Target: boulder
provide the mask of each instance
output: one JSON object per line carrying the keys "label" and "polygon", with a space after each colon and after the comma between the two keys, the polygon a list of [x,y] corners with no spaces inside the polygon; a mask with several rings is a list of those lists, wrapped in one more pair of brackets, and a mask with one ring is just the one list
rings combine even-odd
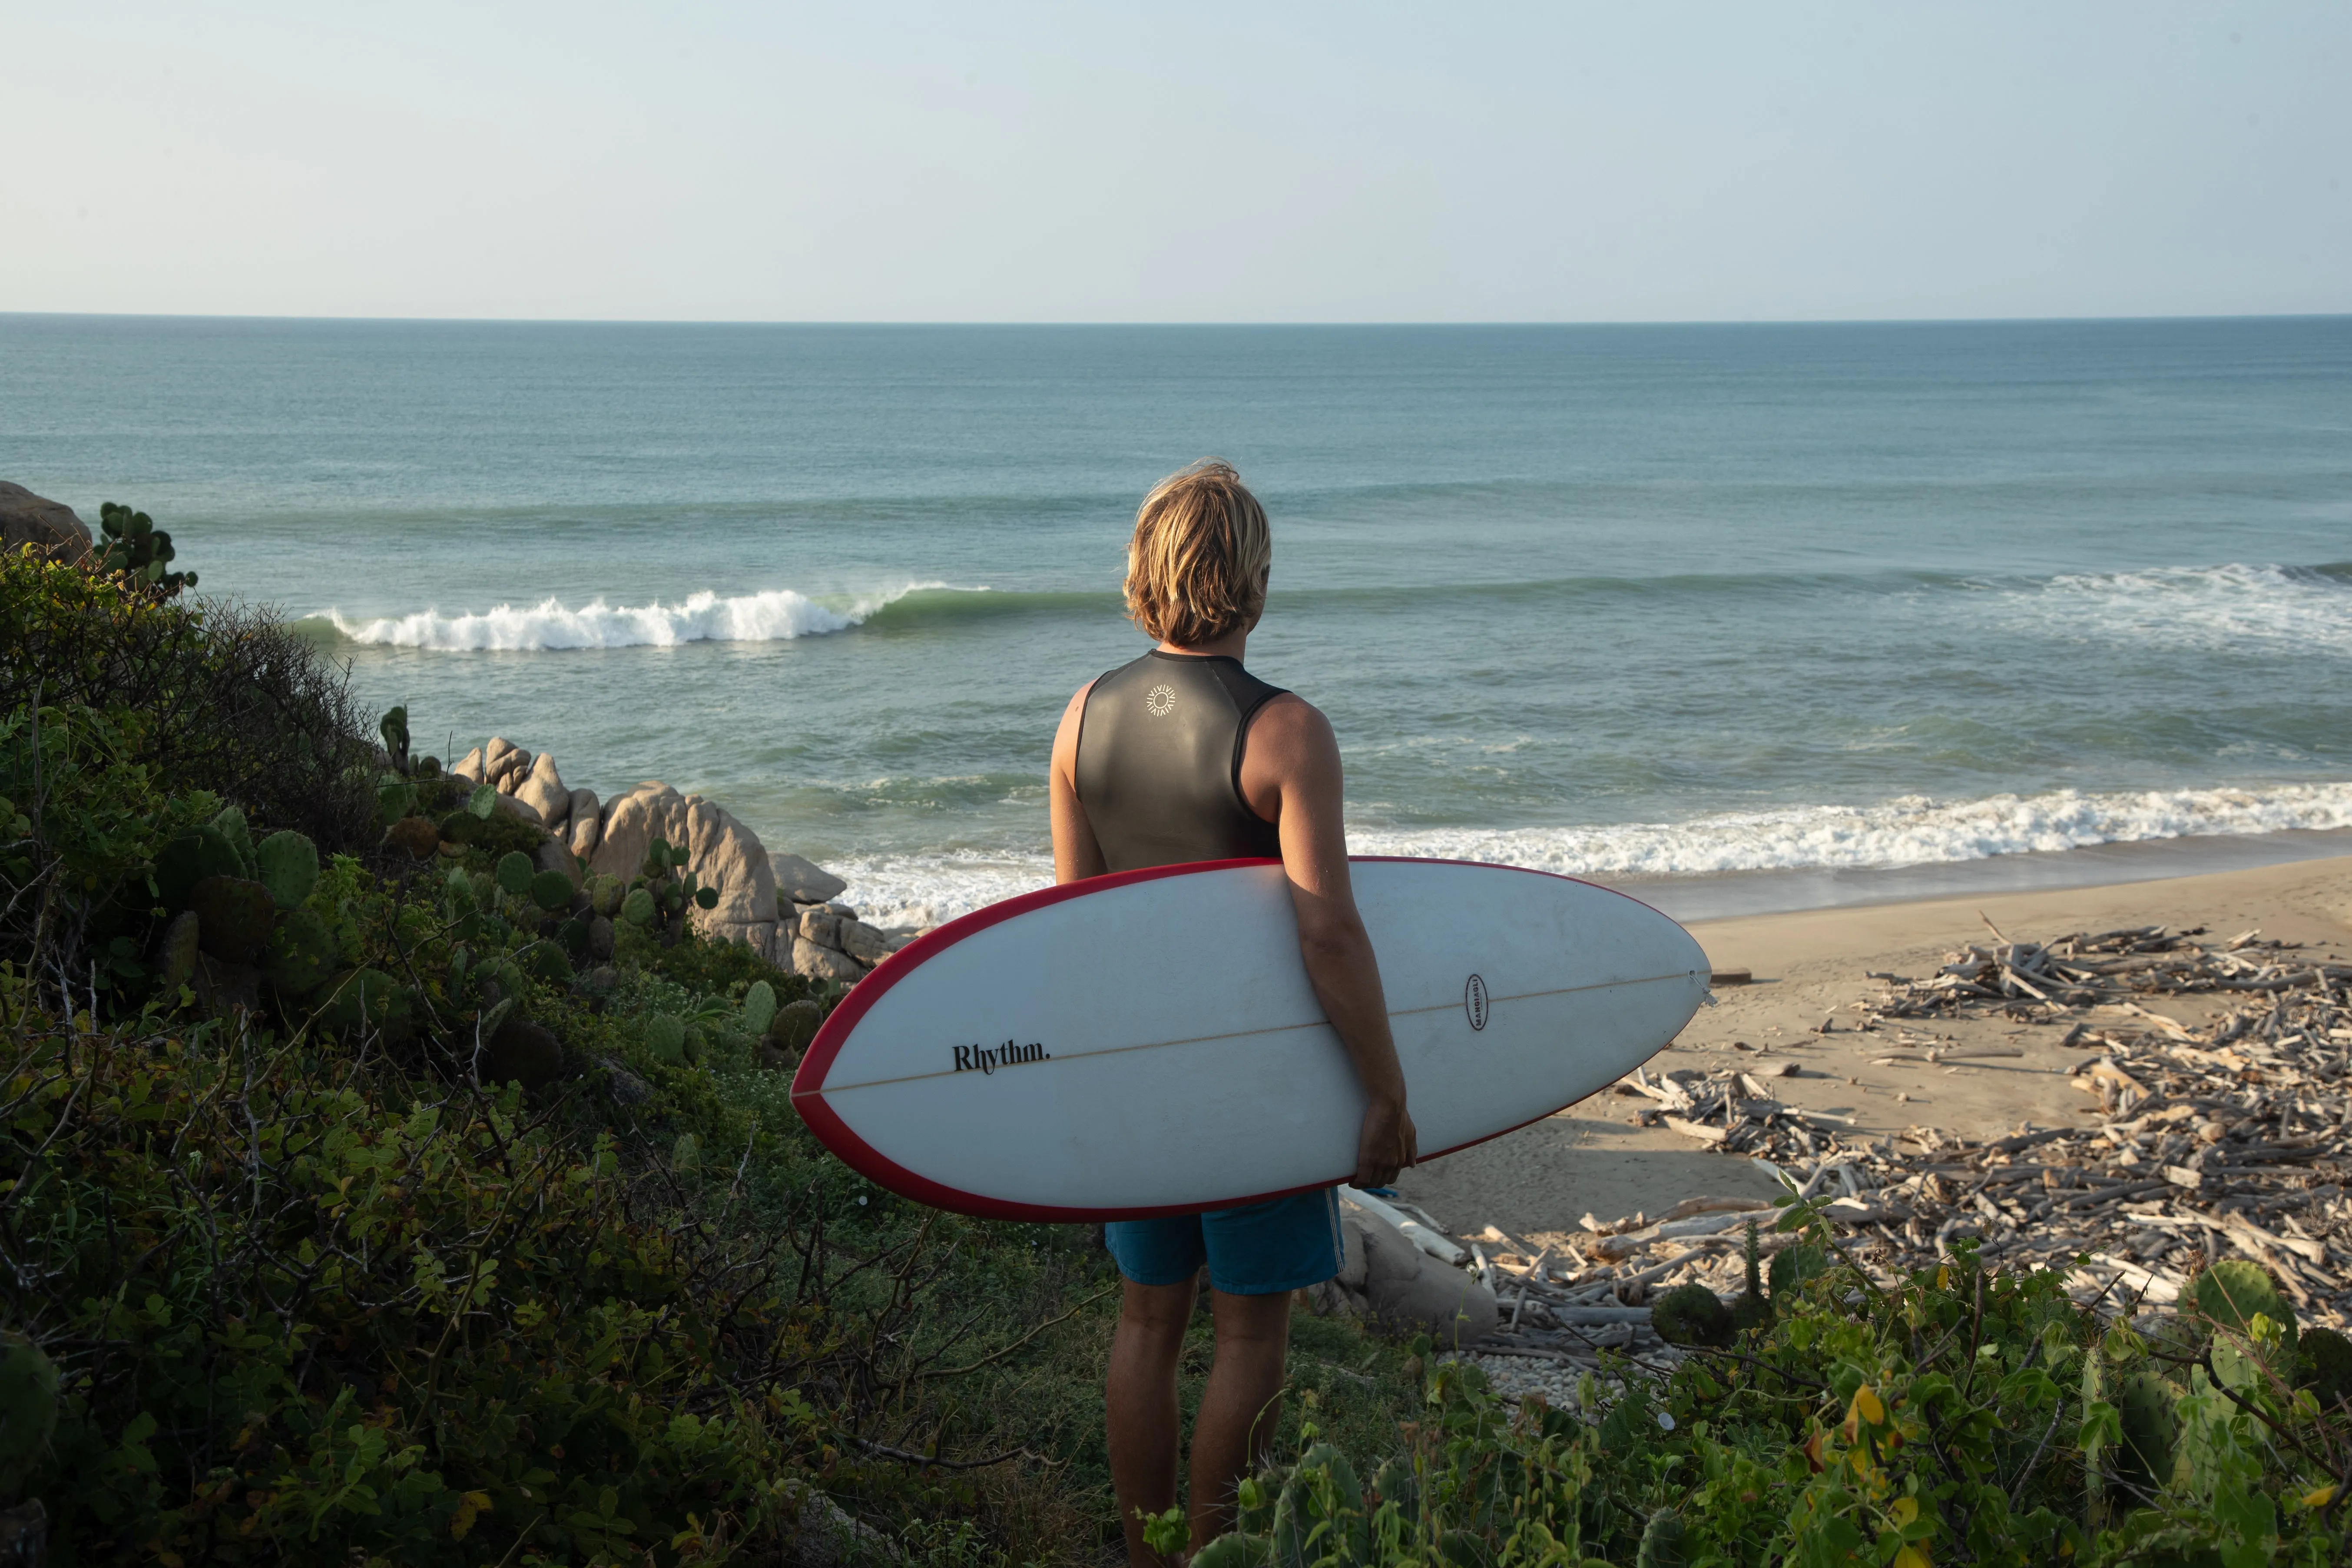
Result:
{"label": "boulder", "polygon": [[695,911],[698,931],[747,935],[751,927],[772,926],[778,919],[777,892],[767,853],[753,831],[722,808],[698,795],[684,795],[659,781],[647,781],[611,802],[604,814],[600,841],[591,862],[594,872],[627,879],[639,875],[649,843],[656,837],[688,851],[688,867],[704,886],[716,886],[719,897],[713,909]]}
{"label": "boulder", "polygon": [[517,787],[527,776],[533,759],[530,753],[501,737],[495,736],[482,748],[483,781],[495,784],[501,794],[512,795]]}
{"label": "boulder", "polygon": [[0,542],[10,554],[26,544],[37,547],[52,561],[78,563],[91,555],[93,542],[90,531],[70,507],[35,494],[17,484],[0,481]]}
{"label": "boulder", "polygon": [[652,1089],[645,1081],[614,1058],[605,1058],[600,1060],[605,1071],[605,1090],[616,1103],[625,1106],[633,1106],[644,1103],[652,1099]]}
{"label": "boulder", "polygon": [[772,853],[769,857],[772,878],[780,894],[797,903],[822,903],[835,897],[845,889],[847,883],[797,855],[787,853]]}
{"label": "boulder", "polygon": [[595,793],[587,789],[576,788],[571,791],[569,816],[571,847],[575,854],[584,858],[593,858],[602,836],[601,806]]}
{"label": "boulder", "polygon": [[484,749],[477,746],[450,769],[450,778],[477,788],[484,780]]}
{"label": "boulder", "polygon": [[534,807],[511,794],[500,794],[497,800],[497,808],[534,826],[544,828],[544,824]]}
{"label": "boulder", "polygon": [[807,978],[822,981],[841,980],[854,983],[863,977],[864,970],[855,960],[844,953],[796,936],[792,944],[792,967],[794,973]]}
{"label": "boulder", "polygon": [[514,791],[515,798],[524,801],[539,811],[543,824],[551,830],[557,830],[569,820],[572,794],[562,782],[551,752],[540,752]]}
{"label": "boulder", "polygon": [[838,920],[836,927],[838,948],[869,968],[896,950],[890,938],[877,929],[854,919]]}
{"label": "boulder", "polygon": [[794,929],[798,936],[819,946],[842,952],[839,932],[842,922],[838,913],[823,904],[803,908],[799,912]]}

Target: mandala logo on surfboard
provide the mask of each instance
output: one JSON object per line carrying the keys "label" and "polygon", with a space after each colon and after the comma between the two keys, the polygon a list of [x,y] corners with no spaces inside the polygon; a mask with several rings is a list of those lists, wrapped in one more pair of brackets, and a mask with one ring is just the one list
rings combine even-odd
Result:
{"label": "mandala logo on surfboard", "polygon": [[1474,973],[1465,984],[1465,1013],[1473,1031],[1483,1031],[1488,1022],[1490,1008],[1487,988],[1481,975]]}
{"label": "mandala logo on surfboard", "polygon": [[1176,704],[1177,693],[1171,685],[1162,683],[1150,689],[1147,695],[1146,703],[1148,712],[1154,718],[1165,717],[1171,713]]}

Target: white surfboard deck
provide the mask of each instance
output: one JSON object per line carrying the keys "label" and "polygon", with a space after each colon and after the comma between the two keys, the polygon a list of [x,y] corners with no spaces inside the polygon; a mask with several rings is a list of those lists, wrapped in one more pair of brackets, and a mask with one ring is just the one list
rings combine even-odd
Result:
{"label": "white surfboard deck", "polygon": [[[1351,1179],[1365,1095],[1305,975],[1288,887],[1278,860],[1247,860],[1162,868],[1075,882],[992,905],[929,933],[885,961],[845,998],[813,1042],[792,1086],[793,1105],[831,1151],[878,1184],[923,1204],[985,1216],[1060,1221],[1130,1218],[1234,1205]],[[1570,879],[1514,868],[1445,861],[1356,858],[1350,878],[1375,952],[1424,1160],[1536,1121],[1603,1089],[1671,1042],[1706,997],[1710,970],[1698,943],[1671,919],[1625,895]]]}

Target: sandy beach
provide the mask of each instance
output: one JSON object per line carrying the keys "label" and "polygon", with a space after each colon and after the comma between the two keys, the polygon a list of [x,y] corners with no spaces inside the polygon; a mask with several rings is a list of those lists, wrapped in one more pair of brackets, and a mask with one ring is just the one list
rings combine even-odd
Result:
{"label": "sandy beach", "polygon": [[[2163,880],[1748,917],[1692,923],[1717,971],[1749,971],[1751,984],[1717,987],[1717,1005],[1704,1009],[1654,1066],[1715,1068],[1743,1059],[1793,1058],[1798,1070],[1774,1086],[1792,1105],[1846,1117],[1865,1135],[1895,1134],[1916,1125],[1970,1139],[2080,1123],[2095,1105],[2069,1081],[2084,1053],[2062,1045],[2064,1028],[1984,1018],[1935,1023],[1930,1031],[1958,1047],[2020,1047],[2021,1058],[1937,1066],[1873,1066],[1885,1046],[1852,1029],[1853,1003],[1881,989],[1872,973],[1926,976],[1959,943],[1990,940],[1987,922],[2015,940],[2158,923],[2234,935],[2258,927],[2264,937],[2302,944],[2315,961],[2352,952],[2352,856]],[[1406,1173],[1398,1190],[1462,1235],[1491,1224],[1538,1244],[1575,1229],[1588,1211],[1604,1220],[1642,1211],[1654,1215],[1696,1194],[1769,1196],[1774,1182],[1749,1158],[1715,1153],[1675,1131],[1633,1124],[1636,1100],[1604,1092],[1533,1125]],[[2228,1002],[2222,995],[2168,999],[2168,1011],[2194,1026]]]}

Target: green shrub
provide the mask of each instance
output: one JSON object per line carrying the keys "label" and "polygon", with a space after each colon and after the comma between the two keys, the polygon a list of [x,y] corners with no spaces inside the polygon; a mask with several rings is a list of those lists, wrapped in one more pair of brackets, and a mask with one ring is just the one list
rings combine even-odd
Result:
{"label": "green shrub", "polygon": [[716,1561],[721,1541],[772,1534],[817,1444],[818,1418],[793,1387],[824,1330],[792,1301],[769,1243],[676,1220],[641,1192],[606,1138],[581,1144],[553,1132],[511,1092],[490,1099],[353,1069],[348,1057],[213,1026],[104,1043],[20,1016],[0,1177],[15,1188],[11,1317],[64,1369],[54,1437],[24,1487],[47,1501],[61,1561],[342,1562],[349,1553],[413,1563],[494,1562],[519,1543],[554,1561]]}
{"label": "green shrub", "polygon": [[173,793],[205,791],[242,806],[252,819],[303,833],[328,852],[373,846],[366,772],[373,764],[368,725],[345,678],[293,628],[265,609],[168,600],[138,590],[126,577],[100,577],[79,567],[47,562],[29,549],[0,556],[0,714],[17,714],[33,702],[116,716],[138,715],[134,749],[125,758],[147,769],[155,787]]}
{"label": "green shrub", "polygon": [[1881,1288],[1832,1251],[1820,1221],[1801,1207],[1783,1222],[1814,1227],[1814,1268],[1727,1349],[1700,1352],[1659,1381],[1620,1361],[1613,1391],[1587,1376],[1579,1412],[1498,1401],[1472,1365],[1438,1367],[1404,1458],[1382,1465],[1360,1487],[1357,1468],[1308,1428],[1297,1460],[1244,1483],[1239,1530],[1193,1559],[1203,1565],[1312,1561],[1329,1565],[1612,1562],[1652,1564],[1985,1564],[2329,1563],[2351,1545],[2338,1485],[2352,1469],[2352,1416],[2314,1394],[2336,1352],[2305,1355],[2276,1289],[2249,1264],[2220,1265],[2195,1294],[2193,1314],[2142,1333],[2076,1306],[2056,1271],[1991,1275],[1963,1258]]}

